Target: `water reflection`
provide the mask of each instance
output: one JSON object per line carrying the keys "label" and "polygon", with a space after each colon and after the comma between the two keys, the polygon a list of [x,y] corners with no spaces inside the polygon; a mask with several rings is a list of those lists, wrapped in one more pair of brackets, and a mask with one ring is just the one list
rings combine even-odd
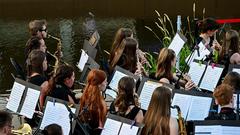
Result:
{"label": "water reflection", "polygon": [[[15,73],[9,59],[11,57],[17,60],[22,66],[24,62],[24,48],[29,36],[27,27],[29,20],[21,20],[5,19],[0,21],[0,27],[1,25],[0,34],[0,54],[2,54],[0,58],[0,93],[5,93],[5,89],[10,89],[14,81],[10,73]],[[56,18],[58,19],[47,19],[48,23],[48,29],[49,33],[53,35],[62,39],[63,52],[65,61],[72,65],[76,65],[79,60],[80,54],[80,50],[82,47],[84,39],[84,34],[82,28],[84,18],[74,18],[70,19],[60,18],[62,19]],[[145,37],[149,37],[149,32],[144,29],[136,27],[144,27],[141,22],[140,26],[135,19],[121,18],[96,18],[96,22],[97,28],[101,37],[100,41],[100,45],[102,49],[108,50],[111,46],[114,35],[118,28],[125,27],[132,28],[138,38],[140,37],[140,46],[147,43],[146,41],[156,42],[151,34],[150,39]],[[56,50],[57,42],[51,39],[46,39],[46,44],[50,52],[54,53]],[[144,42],[142,42],[144,37]]]}

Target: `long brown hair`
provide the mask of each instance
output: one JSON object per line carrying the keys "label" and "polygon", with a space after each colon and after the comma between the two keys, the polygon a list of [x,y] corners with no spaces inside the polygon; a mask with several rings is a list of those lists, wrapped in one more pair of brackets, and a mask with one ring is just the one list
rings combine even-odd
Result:
{"label": "long brown hair", "polygon": [[115,67],[117,65],[127,70],[128,70],[133,73],[135,72],[137,64],[137,55],[136,57],[137,42],[134,38],[128,37],[124,39],[123,40],[116,50],[116,54],[117,53],[114,57],[112,61],[110,61],[110,72],[113,71],[113,70]]}
{"label": "long brown hair", "polygon": [[87,83],[84,89],[83,95],[82,96],[80,100],[80,113],[86,106],[88,109],[88,115],[82,115],[81,114],[80,119],[85,122],[89,122],[93,127],[98,127],[99,121],[99,120],[103,122],[104,121],[106,116],[106,112],[104,110],[104,106],[102,102],[104,100],[101,94],[101,89],[100,91],[99,86],[106,78],[107,77],[105,72],[101,70],[95,69],[94,69],[90,71],[87,77]]}
{"label": "long brown hair", "polygon": [[172,50],[167,48],[163,48],[163,50],[162,48],[159,54],[157,65],[157,70],[155,76],[156,78],[161,77],[159,78],[163,77],[167,78],[169,81],[173,79],[172,69],[172,65],[171,64],[174,59],[176,56],[175,57],[175,52]]}
{"label": "long brown hair", "polygon": [[130,77],[123,77],[119,80],[118,87],[118,91],[119,93],[114,103],[116,108],[117,107],[118,107],[118,111],[120,115],[124,115],[128,109],[129,106],[132,105],[136,105],[134,97],[134,90],[136,86],[134,79]]}
{"label": "long brown hair", "polygon": [[115,55],[115,52],[116,50],[119,46],[124,38],[129,37],[133,34],[132,30],[129,28],[119,28],[115,35],[115,36],[112,46],[110,54],[109,61],[112,61]]}
{"label": "long brown hair", "polygon": [[29,78],[32,74],[33,73],[35,72],[41,75],[44,75],[43,67],[43,63],[46,58],[46,57],[45,53],[39,50],[33,50],[28,56],[27,63],[26,61],[27,65],[27,74]]}
{"label": "long brown hair", "polygon": [[170,135],[170,129],[169,124],[171,113],[170,114],[171,98],[171,90],[167,88],[162,86],[157,88],[156,88],[153,93],[152,96],[149,106],[144,118],[144,123],[145,125],[142,132],[142,135]]}
{"label": "long brown hair", "polygon": [[58,84],[64,84],[64,80],[68,78],[72,78],[70,77],[72,76],[74,72],[74,68],[72,66],[63,64],[64,65],[61,65],[57,68],[55,76],[54,74],[49,81],[49,90],[47,93],[51,92],[49,91],[51,90],[53,90],[57,83]]}
{"label": "long brown hair", "polygon": [[224,57],[225,54],[231,54],[238,53],[240,52],[239,43],[239,33],[235,30],[230,30],[226,32],[226,35],[223,46],[222,45],[222,50],[221,57]]}

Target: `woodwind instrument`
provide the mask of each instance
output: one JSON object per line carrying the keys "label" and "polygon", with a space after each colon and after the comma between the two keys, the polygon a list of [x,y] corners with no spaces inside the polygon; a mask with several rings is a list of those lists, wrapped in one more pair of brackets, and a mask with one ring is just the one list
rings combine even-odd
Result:
{"label": "woodwind instrument", "polygon": [[61,39],[53,36],[49,34],[48,35],[48,36],[46,37],[51,38],[58,41],[57,48],[57,49],[54,54],[49,53],[51,52],[46,52],[48,53],[53,57],[55,58],[55,61],[53,73],[55,74],[58,67],[60,66],[61,58],[63,56],[62,53],[62,46]]}
{"label": "woodwind instrument", "polygon": [[178,121],[179,131],[179,135],[187,135],[186,126],[183,118],[181,112],[180,107],[176,105],[172,106],[171,107],[171,108],[176,109],[177,109],[178,115]]}

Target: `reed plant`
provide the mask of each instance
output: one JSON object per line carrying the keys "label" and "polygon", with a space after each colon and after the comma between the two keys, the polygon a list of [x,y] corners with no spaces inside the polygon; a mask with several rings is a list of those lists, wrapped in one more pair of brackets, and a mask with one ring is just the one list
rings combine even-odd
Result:
{"label": "reed plant", "polygon": [[[145,26],[146,29],[152,32],[154,36],[158,39],[161,44],[162,42],[162,46],[160,46],[160,48],[167,47],[169,46],[172,40],[176,33],[176,30],[174,29],[172,21],[167,14],[165,14],[161,15],[156,9],[155,12],[157,15],[157,21],[154,22],[157,27],[158,28],[153,30],[150,26]],[[187,57],[191,52],[191,47],[193,46],[194,42],[194,32],[191,27],[195,27],[195,20],[196,16],[195,3],[193,5],[193,18],[187,17],[183,21],[184,23],[182,24],[185,24],[180,31],[188,40],[184,45],[180,52],[180,62],[179,67],[181,71],[183,71],[186,64],[185,60]],[[146,53],[146,57],[149,62],[151,66],[152,67],[145,67],[145,70],[149,72],[149,74],[154,73],[156,73],[157,65],[157,61],[158,55],[151,53]],[[202,18],[204,18],[205,14],[205,7],[203,10],[203,14]],[[156,34],[160,32],[160,34]]]}

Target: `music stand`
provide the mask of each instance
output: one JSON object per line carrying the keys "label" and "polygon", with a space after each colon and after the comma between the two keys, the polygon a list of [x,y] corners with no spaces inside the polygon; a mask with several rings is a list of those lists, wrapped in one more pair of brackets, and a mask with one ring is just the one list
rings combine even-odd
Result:
{"label": "music stand", "polygon": [[97,53],[97,49],[93,46],[90,44],[88,40],[84,40],[83,49],[83,50],[87,51],[86,52],[89,56],[90,57],[94,59],[95,59]]}
{"label": "music stand", "polygon": [[[143,127],[144,127],[144,125],[139,123],[136,123],[135,121],[121,117],[122,116],[114,115],[109,113],[107,116],[103,130],[101,134],[102,135],[107,135],[113,133],[119,135],[140,135]],[[112,128],[109,130],[107,129]]]}
{"label": "music stand", "polygon": [[93,69],[99,69],[100,67],[100,66],[93,58],[89,57],[88,58],[87,63],[85,65],[80,77],[79,82],[81,83],[85,83],[86,82],[86,78],[89,72]]}
{"label": "music stand", "polygon": [[[60,99],[54,98],[48,96],[45,101],[44,109],[44,113],[43,117],[40,122],[38,128],[34,134],[36,134],[40,131],[44,129],[47,125],[53,124],[55,123],[61,126],[63,130],[64,135],[70,133],[68,134],[72,134],[74,129],[76,125],[76,121],[74,118],[76,117],[73,117],[73,120],[70,120],[69,115],[70,114],[67,107],[64,105],[68,105],[69,107],[69,103],[66,101]],[[74,116],[78,116],[80,106],[77,104],[71,104],[72,108],[71,110],[75,112],[72,113],[76,115]],[[73,123],[71,124],[69,124],[68,126],[69,121]]]}

